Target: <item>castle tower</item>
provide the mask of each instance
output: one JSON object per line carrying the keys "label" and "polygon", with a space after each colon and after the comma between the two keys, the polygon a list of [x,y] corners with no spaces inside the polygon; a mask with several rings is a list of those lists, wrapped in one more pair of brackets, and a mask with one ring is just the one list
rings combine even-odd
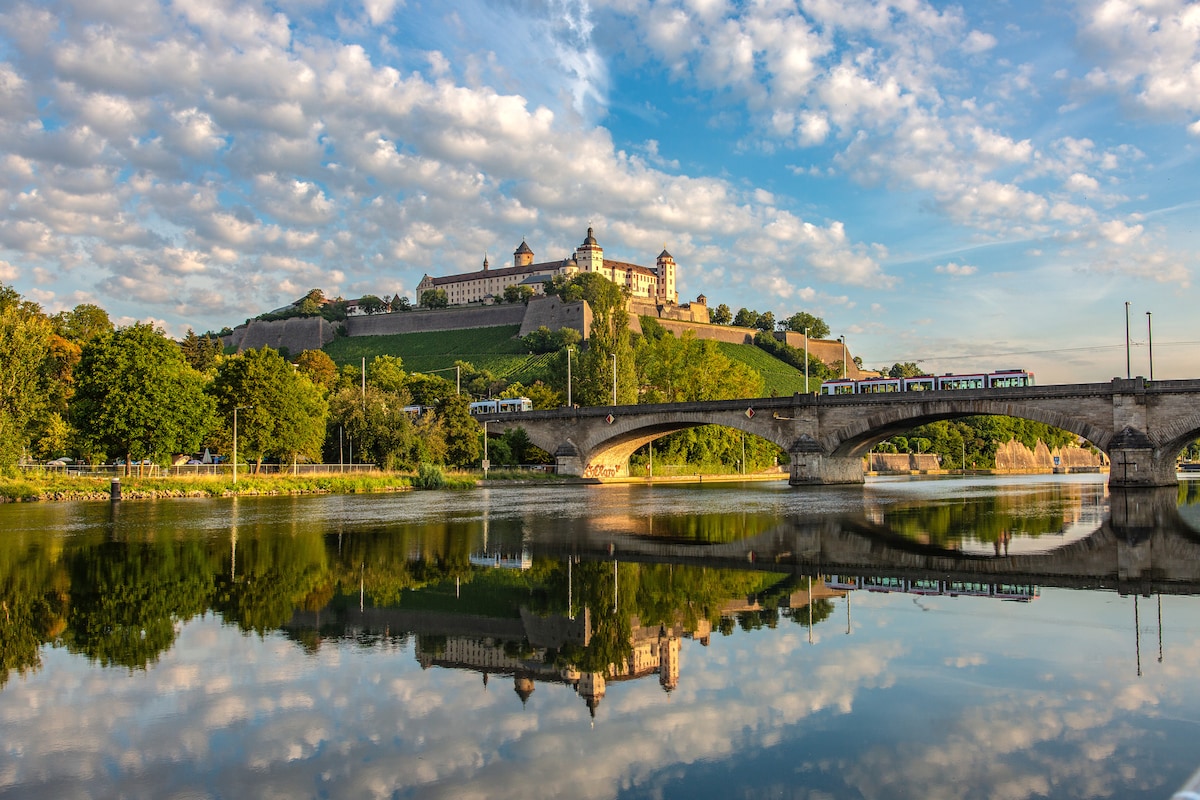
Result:
{"label": "castle tower", "polygon": [[577,689],[579,694],[585,701],[591,716],[595,718],[595,711],[606,692],[606,681],[602,673],[591,672],[582,674]]}
{"label": "castle tower", "polygon": [[656,299],[659,303],[668,304],[678,304],[678,295],[676,287],[676,264],[670,253],[665,248],[658,256],[656,263],[657,283]]}
{"label": "castle tower", "polygon": [[659,655],[660,659],[659,672],[659,678],[660,684],[665,691],[669,693],[677,688],[680,675],[680,661],[681,641],[678,637],[664,631],[660,636],[659,645]]}
{"label": "castle tower", "polygon": [[514,677],[514,690],[520,698],[523,706],[526,704],[528,699],[536,688],[533,679],[528,675],[517,673]]}
{"label": "castle tower", "polygon": [[534,253],[523,238],[521,245],[514,252],[514,266],[519,267],[528,266],[533,263]]}
{"label": "castle tower", "polygon": [[582,271],[589,272],[597,272],[612,280],[612,275],[605,273],[604,268],[603,248],[599,246],[593,234],[593,228],[589,227],[587,231],[587,237],[581,245],[575,250],[575,260]]}

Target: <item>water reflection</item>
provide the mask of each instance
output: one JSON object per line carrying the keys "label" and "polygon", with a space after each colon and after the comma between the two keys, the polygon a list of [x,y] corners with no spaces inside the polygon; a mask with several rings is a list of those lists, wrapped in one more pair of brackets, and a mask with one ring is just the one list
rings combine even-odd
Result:
{"label": "water reflection", "polygon": [[[988,487],[982,483],[933,484],[880,481],[859,490],[799,493],[773,487],[552,489],[364,498],[295,498],[0,509],[0,611],[0,721],[11,734],[0,754],[0,793],[44,795],[51,784],[81,788],[104,774],[104,793],[151,797],[211,785],[210,793],[242,797],[254,787],[294,796],[543,795],[570,793],[585,783],[592,795],[725,796],[743,786],[756,795],[803,785],[808,796],[905,796],[937,786],[941,796],[1095,796],[1119,786],[1118,796],[1153,796],[1191,771],[1189,714],[1200,710],[1189,676],[1200,666],[1191,595],[1200,593],[1200,539],[1188,523],[1199,499],[1193,483],[1168,492],[1107,495],[1102,483],[1034,481]],[[542,760],[564,751],[590,755],[585,765]],[[577,740],[574,725],[600,723],[590,740]],[[70,770],[60,764],[63,752],[79,756]],[[965,778],[978,792],[952,789]]]}

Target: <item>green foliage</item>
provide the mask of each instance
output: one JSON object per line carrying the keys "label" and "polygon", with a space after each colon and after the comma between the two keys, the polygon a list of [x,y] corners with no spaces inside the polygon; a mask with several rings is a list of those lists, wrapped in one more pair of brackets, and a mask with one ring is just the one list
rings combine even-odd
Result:
{"label": "green foliage", "polygon": [[552,331],[546,326],[541,326],[521,339],[532,353],[547,353],[556,352],[566,347],[577,346],[582,338],[579,332],[572,328],[562,328],[556,331]]}
{"label": "green foliage", "polygon": [[910,362],[901,363],[897,362],[889,368],[885,370],[879,370],[885,375],[892,378],[907,378],[920,376],[925,374],[925,371],[920,368],[916,363]]}
{"label": "green foliage", "polygon": [[163,461],[169,454],[195,452],[214,424],[212,400],[205,394],[203,378],[185,362],[179,347],[149,325],[136,324],[84,345],[76,374],[77,386],[70,410],[72,420],[88,452],[125,456],[127,462],[148,458]]}
{"label": "green foliage", "polygon": [[394,395],[405,394],[404,401],[406,405],[410,400],[407,394],[408,377],[403,368],[403,361],[398,357],[387,355],[381,355],[375,357],[368,362],[366,375],[367,383],[383,391]]}
{"label": "green foliage", "polygon": [[336,364],[323,350],[304,350],[296,360],[297,369],[315,384],[329,390],[334,389],[338,382],[338,372]]}
{"label": "green foliage", "polygon": [[570,285],[578,288],[582,298],[590,305],[593,315],[588,348],[581,353],[573,400],[582,405],[607,405],[613,402],[613,380],[615,371],[617,404],[630,404],[636,402],[638,392],[627,308],[627,295],[624,289],[596,273],[580,273],[571,278]]}
{"label": "green foliage", "polygon": [[220,338],[206,336],[200,337],[189,327],[183,340],[179,343],[186,362],[194,369],[199,372],[207,372],[215,366],[218,356],[222,354],[223,349]]}
{"label": "green foliage", "polygon": [[536,294],[530,286],[513,284],[506,287],[503,292],[503,301],[509,303],[523,303],[528,304],[529,300]]}
{"label": "green foliage", "polygon": [[446,479],[445,474],[441,467],[434,464],[422,463],[419,466],[417,475],[413,481],[414,488],[425,490],[440,489],[446,487]]}
{"label": "green foliage", "polygon": [[803,334],[807,328],[809,339],[824,339],[830,335],[830,328],[823,319],[805,312],[797,312],[787,318],[786,323],[787,330]]}
{"label": "green foliage", "polygon": [[438,415],[442,423],[446,445],[446,463],[458,466],[477,466],[480,460],[482,451],[481,435],[482,431],[480,425],[469,412],[469,401],[465,395],[452,395],[444,401]]}
{"label": "green foliage", "polygon": [[259,350],[248,350],[239,355],[226,358],[219,366],[211,389],[219,414],[229,427],[226,432],[231,443],[234,408],[238,407],[239,458],[260,463],[267,458],[275,458],[287,463],[301,457],[318,461],[324,439],[328,405],[320,389],[271,348],[265,347]]}
{"label": "green foliage", "polygon": [[53,327],[36,304],[21,301],[15,291],[0,285],[0,467],[10,467],[16,464],[32,440],[34,420],[40,415],[49,412],[52,407],[46,394],[48,387],[44,379],[47,367],[52,358]]}
{"label": "green foliage", "polygon": [[714,309],[710,311],[710,323],[718,325],[729,325],[733,319],[733,315],[728,305],[721,303]]}
{"label": "green foliage", "polygon": [[640,403],[687,402],[761,396],[763,387],[762,378],[744,364],[732,361],[724,355],[714,341],[697,339],[691,331],[686,331],[680,339],[667,335],[653,339],[642,338],[635,354],[638,384],[641,392]]}
{"label": "green foliage", "polygon": [[340,425],[352,440],[361,460],[374,463],[382,469],[389,470],[411,466],[414,462],[412,422],[403,408],[411,402],[407,391],[392,392],[370,385],[365,392],[358,388],[347,387],[336,392],[329,400],[330,423]]}
{"label": "green foliage", "polygon": [[111,333],[114,328],[107,312],[94,304],[80,304],[70,311],[59,312],[51,318],[57,333],[64,338],[80,346],[92,340]]}
{"label": "green foliage", "polygon": [[449,304],[448,297],[444,289],[429,289],[421,293],[419,304],[424,307],[432,309],[439,308],[446,308]]}
{"label": "green foliage", "polygon": [[734,326],[748,328],[755,328],[760,315],[755,311],[744,308],[739,309],[733,319],[732,323]]}
{"label": "green foliage", "polygon": [[106,542],[85,553],[74,551],[67,561],[72,588],[71,609],[65,634],[68,649],[82,654],[104,666],[123,666],[132,669],[144,669],[174,644],[176,625],[208,610],[212,597],[212,567],[201,540],[192,539],[179,542],[166,541],[134,544]]}
{"label": "green foliage", "polygon": [[385,313],[389,310],[388,305],[382,299],[375,295],[365,295],[358,300],[359,307],[367,314],[370,315]]}

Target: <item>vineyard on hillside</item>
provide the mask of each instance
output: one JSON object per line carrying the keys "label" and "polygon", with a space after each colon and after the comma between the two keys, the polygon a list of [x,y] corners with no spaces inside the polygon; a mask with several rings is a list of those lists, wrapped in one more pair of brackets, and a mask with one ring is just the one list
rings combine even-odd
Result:
{"label": "vineyard on hillside", "polygon": [[[405,370],[412,372],[428,372],[453,368],[455,361],[467,361],[477,370],[486,370],[505,381],[529,384],[552,373],[554,362],[562,357],[558,353],[532,354],[516,336],[520,328],[513,326],[359,337],[337,337],[324,348],[337,365],[357,365],[378,355],[389,355],[401,358]],[[763,377],[765,393],[770,396],[782,396],[804,391],[804,376],[799,371],[753,345],[717,343],[721,352],[732,360],[744,363]],[[820,383],[814,378],[810,384],[814,392]]]}

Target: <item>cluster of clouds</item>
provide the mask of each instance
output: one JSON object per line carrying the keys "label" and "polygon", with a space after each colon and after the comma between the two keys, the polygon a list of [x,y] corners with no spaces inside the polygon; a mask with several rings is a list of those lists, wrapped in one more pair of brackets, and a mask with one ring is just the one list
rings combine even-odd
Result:
{"label": "cluster of clouds", "polygon": [[[1200,133],[1200,28],[1195,7],[1181,1],[1078,2],[1044,23],[1034,8],[1006,23],[953,6],[871,0],[732,4],[715,0],[515,0],[422,8],[394,0],[341,4],[306,0],[121,2],[15,2],[0,12],[0,203],[0,278],[53,309],[89,300],[110,308],[119,319],[155,318],[172,329],[222,327],[320,287],[333,294],[410,293],[422,275],[463,271],[527,238],[545,259],[566,255],[593,223],[609,255],[644,262],[666,242],[681,265],[684,292],[728,291],[734,309],[768,293],[781,312],[802,308],[841,316],[852,331],[867,304],[906,288],[927,292],[931,277],[970,278],[987,271],[964,254],[917,263],[910,243],[898,241],[838,195],[872,193],[883,208],[914,210],[923,225],[945,226],[962,243],[1033,242],[1055,254],[1053,267],[1188,286],[1191,241],[1145,219],[1156,192],[1134,178],[1165,166],[1144,140],[1165,131]],[[700,145],[656,135],[666,116],[691,108]],[[1125,118],[1142,127],[1123,142],[1109,125]],[[1107,114],[1095,137],[1085,134],[1086,120]],[[801,187],[776,178],[808,175]],[[645,90],[667,77],[666,92]]]}

